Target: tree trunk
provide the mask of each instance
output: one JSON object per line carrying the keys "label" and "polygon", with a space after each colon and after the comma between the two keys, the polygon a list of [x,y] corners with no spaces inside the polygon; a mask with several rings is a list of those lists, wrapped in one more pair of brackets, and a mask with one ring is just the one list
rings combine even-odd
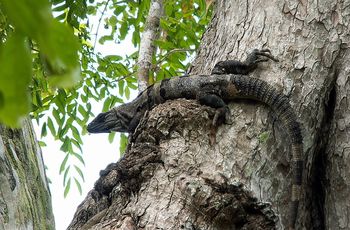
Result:
{"label": "tree trunk", "polygon": [[[113,229],[153,228],[174,229],[260,229],[283,229],[289,221],[288,205],[290,201],[291,187],[290,155],[291,143],[281,123],[269,108],[261,104],[243,100],[230,104],[233,125],[221,125],[216,134],[216,142],[210,146],[210,125],[212,109],[184,100],[177,100],[158,106],[146,115],[134,134],[125,157],[102,172],[101,177],[78,210],[69,228]],[[350,121],[347,97],[349,93],[349,43],[350,1],[262,1],[235,1],[217,0],[215,13],[212,21],[203,37],[198,56],[192,65],[190,74],[209,74],[215,63],[221,60],[244,59],[247,53],[255,48],[267,48],[279,59],[279,63],[264,63],[251,75],[265,80],[288,96],[303,128],[304,146],[304,165],[303,190],[296,229],[350,229],[348,205],[350,207],[349,186],[350,167],[346,164],[349,153]]]}
{"label": "tree trunk", "polygon": [[159,30],[160,18],[162,14],[163,10],[163,0],[152,0],[150,6],[149,13],[145,25],[144,31],[142,35],[139,52],[138,63],[137,62],[138,68],[137,73],[138,85],[139,93],[146,89],[149,84],[149,73],[151,69],[152,65],[152,61],[155,51],[155,47],[154,42],[159,35]]}
{"label": "tree trunk", "polygon": [[54,229],[54,220],[51,205],[51,197],[45,173],[41,150],[39,146],[30,120],[26,118],[21,129],[10,129],[0,125],[0,230],[15,229]]}

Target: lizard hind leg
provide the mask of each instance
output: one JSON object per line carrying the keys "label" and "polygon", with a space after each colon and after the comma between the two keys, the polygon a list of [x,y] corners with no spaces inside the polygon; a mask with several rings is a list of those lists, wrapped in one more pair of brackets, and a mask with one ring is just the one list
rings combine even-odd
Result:
{"label": "lizard hind leg", "polygon": [[218,96],[214,94],[206,94],[204,93],[198,96],[198,100],[200,104],[209,106],[216,109],[216,110],[212,123],[212,125],[217,127],[223,123],[229,124],[230,122],[230,111],[226,103]]}
{"label": "lizard hind leg", "polygon": [[210,145],[214,145],[216,141],[216,135],[218,126],[222,124],[223,123],[228,123],[229,120],[230,122],[230,112],[228,107],[226,103],[218,96],[214,94],[205,93],[201,93],[201,94],[197,96],[197,98],[200,103],[200,104],[209,106],[215,108],[216,110],[214,117],[212,121],[209,137],[209,141]]}

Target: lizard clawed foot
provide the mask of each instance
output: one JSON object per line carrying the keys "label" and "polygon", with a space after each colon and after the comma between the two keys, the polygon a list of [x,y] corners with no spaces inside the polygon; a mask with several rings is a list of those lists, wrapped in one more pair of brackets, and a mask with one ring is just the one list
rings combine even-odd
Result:
{"label": "lizard clawed foot", "polygon": [[274,57],[269,49],[265,49],[257,50],[259,49],[254,49],[248,56],[246,60],[246,63],[252,64],[256,64],[260,62],[265,62],[269,60],[272,60],[276,62],[279,62],[279,60]]}
{"label": "lizard clawed foot", "polygon": [[269,49],[254,49],[249,55],[248,53],[246,60],[242,62],[241,61],[231,60],[221,61],[217,62],[212,70],[211,74],[239,74],[246,75],[255,70],[260,62],[266,62],[270,60],[272,60],[276,62],[280,61],[274,57]]}
{"label": "lizard clawed foot", "polygon": [[216,134],[218,126],[224,123],[227,124],[232,124],[230,115],[230,111],[228,107],[226,106],[217,108],[211,125],[210,131],[209,138],[210,145],[213,145],[216,141]]}
{"label": "lizard clawed foot", "polygon": [[227,122],[230,122],[230,112],[228,107],[226,106],[224,107],[218,108],[215,113],[212,123],[213,126],[218,126],[222,124],[222,123],[231,124]]}

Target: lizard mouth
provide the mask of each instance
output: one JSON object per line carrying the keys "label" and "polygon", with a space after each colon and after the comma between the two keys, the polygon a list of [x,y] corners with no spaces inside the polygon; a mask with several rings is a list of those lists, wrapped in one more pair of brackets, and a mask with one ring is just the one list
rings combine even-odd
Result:
{"label": "lizard mouth", "polygon": [[120,121],[110,112],[106,112],[104,113],[100,113],[92,122],[88,124],[87,129],[88,132],[91,133],[109,133],[112,131],[120,129],[121,127]]}

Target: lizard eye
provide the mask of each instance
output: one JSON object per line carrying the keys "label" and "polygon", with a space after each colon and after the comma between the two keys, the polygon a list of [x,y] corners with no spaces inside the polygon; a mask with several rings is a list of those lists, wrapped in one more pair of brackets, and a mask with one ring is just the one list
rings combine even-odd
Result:
{"label": "lizard eye", "polygon": [[222,71],[225,71],[225,68],[221,68]]}

